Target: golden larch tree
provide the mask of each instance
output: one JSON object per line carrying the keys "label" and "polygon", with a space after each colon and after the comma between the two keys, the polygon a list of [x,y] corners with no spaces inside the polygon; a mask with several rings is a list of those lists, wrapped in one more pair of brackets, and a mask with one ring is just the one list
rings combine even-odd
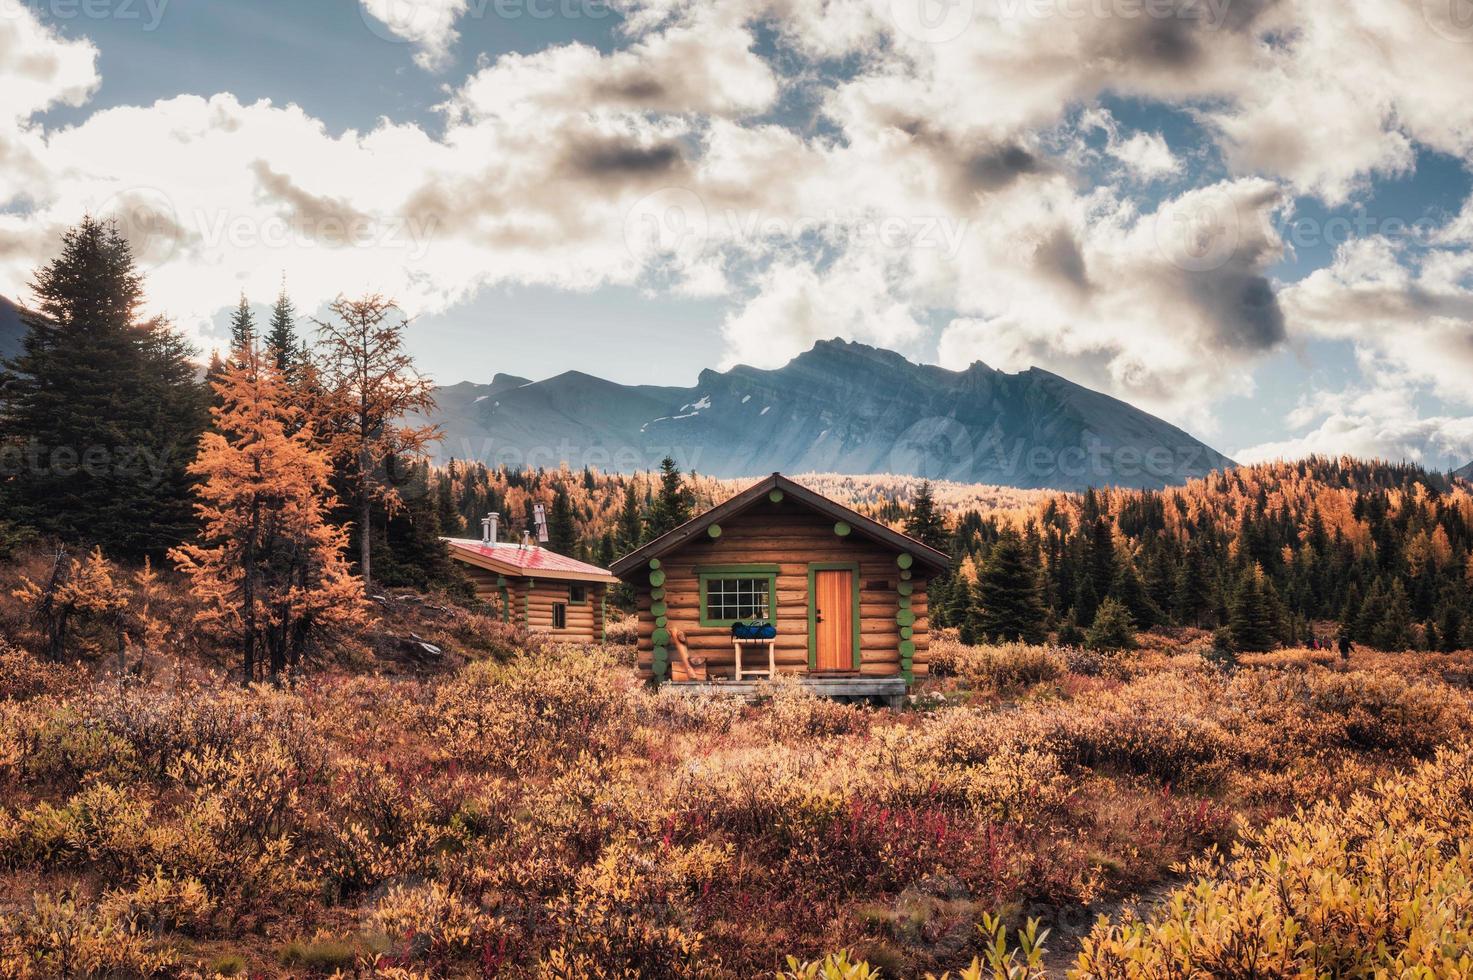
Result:
{"label": "golden larch tree", "polygon": [[424,415],[435,409],[432,382],[418,374],[403,342],[408,322],[393,300],[376,294],[357,300],[338,299],[329,308],[333,318],[317,322],[322,363],[322,382],[329,395],[329,409],[337,459],[342,462],[358,515],[360,573],[366,590],[372,584],[371,521],[373,504],[378,501],[393,515],[402,501],[386,472],[395,457],[425,458],[428,445],[441,437],[434,425],[413,425],[407,420],[415,414]]}
{"label": "golden larch tree", "polygon": [[240,636],[244,676],[249,684],[264,666],[274,681],[284,669],[297,666],[310,645],[325,632],[355,626],[365,619],[361,582],[353,576],[345,558],[347,530],[327,522],[327,515],[337,503],[330,486],[332,470],[329,454],[317,446],[313,422],[306,418],[273,360],[253,345],[235,352],[213,383],[218,403],[212,411],[213,428],[202,437],[199,453],[189,472],[199,480],[197,510],[203,526],[198,541],[172,550],[171,557],[191,580],[191,590],[204,606],[197,619]]}

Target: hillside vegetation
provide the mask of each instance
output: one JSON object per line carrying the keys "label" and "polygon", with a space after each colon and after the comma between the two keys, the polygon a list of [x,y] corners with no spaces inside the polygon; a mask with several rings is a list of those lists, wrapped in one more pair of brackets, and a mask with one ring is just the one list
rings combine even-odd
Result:
{"label": "hillside vegetation", "polygon": [[[1023,577],[1037,579],[1038,620],[1021,637],[1065,629],[1081,638],[1108,599],[1126,608],[1135,627],[1173,626],[1232,630],[1227,642],[1245,653],[1334,638],[1340,626],[1349,640],[1388,651],[1417,647],[1452,651],[1473,643],[1473,494],[1467,484],[1411,466],[1348,459],[1314,459],[1240,467],[1164,491],[1109,489],[1076,494],[940,483],[890,476],[806,475],[799,482],[955,555],[954,575],[931,586],[937,624],[964,627],[983,571],[1000,541],[1016,541]],[[479,516],[493,509],[508,515],[515,526],[530,526],[530,507],[539,500],[551,506],[554,541],[604,565],[646,541],[661,525],[649,521],[660,484],[658,475],[618,476],[586,471],[508,472],[458,464],[433,475],[443,526],[479,529]],[[749,481],[689,480],[697,511],[744,490]]]}
{"label": "hillside vegetation", "polygon": [[[1172,867],[1278,817],[1152,920],[1096,929],[1078,963],[1093,976],[1137,976],[1137,964],[1176,962],[1183,942],[1227,956],[1235,935],[1319,928],[1322,962],[1350,962],[1371,930],[1424,958],[1441,910],[1392,915],[1371,897],[1309,897],[1366,918],[1365,926],[1320,925],[1320,906],[1280,908],[1278,846],[1319,875],[1350,862],[1421,861],[1439,877],[1414,883],[1466,906],[1471,886],[1451,868],[1466,779],[1420,796],[1463,757],[1450,755],[1404,785],[1396,773],[1465,738],[1473,709],[1466,685],[1473,657],[1358,654],[1350,663],[1287,651],[1223,672],[1178,643],[1116,656],[1038,647],[968,647],[940,641],[953,673],[900,715],[821,701],[785,684],[756,706],[642,688],[619,648],[539,650],[416,680],[323,673],[288,689],[244,688],[176,673],[121,683],[6,650],[0,675],[0,976],[71,976],[376,973],[399,976],[751,976],[842,949],[895,977],[962,968],[985,951],[976,923],[995,913],[1011,928],[1041,918],[1059,964],[1119,898],[1170,879]],[[1321,827],[1390,820],[1384,839],[1346,838]],[[1347,795],[1384,780],[1404,814]],[[1404,828],[1424,818],[1432,829],[1412,836]],[[1310,916],[1297,927],[1272,917]]]}

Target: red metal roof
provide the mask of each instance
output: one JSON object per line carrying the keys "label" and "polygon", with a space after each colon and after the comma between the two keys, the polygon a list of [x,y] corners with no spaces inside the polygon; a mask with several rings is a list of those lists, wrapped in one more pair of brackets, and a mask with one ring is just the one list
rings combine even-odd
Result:
{"label": "red metal roof", "polygon": [[592,580],[612,582],[617,581],[607,570],[540,547],[524,547],[515,543],[500,543],[490,546],[477,539],[451,539],[446,539],[453,556],[478,564],[485,563],[506,567],[510,574],[557,579],[566,577],[571,580]]}

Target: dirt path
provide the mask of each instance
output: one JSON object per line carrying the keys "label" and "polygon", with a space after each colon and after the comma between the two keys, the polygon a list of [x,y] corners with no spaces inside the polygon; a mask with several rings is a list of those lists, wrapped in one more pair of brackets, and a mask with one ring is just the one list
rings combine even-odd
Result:
{"label": "dirt path", "polygon": [[1187,881],[1184,876],[1171,876],[1135,894],[1101,900],[1056,917],[1051,924],[1044,961],[1048,977],[1052,980],[1062,980],[1073,966],[1083,941],[1089,934],[1100,917],[1105,916],[1113,922],[1118,921],[1126,913],[1133,912],[1140,917],[1148,917],[1155,908],[1165,902],[1175,890]]}

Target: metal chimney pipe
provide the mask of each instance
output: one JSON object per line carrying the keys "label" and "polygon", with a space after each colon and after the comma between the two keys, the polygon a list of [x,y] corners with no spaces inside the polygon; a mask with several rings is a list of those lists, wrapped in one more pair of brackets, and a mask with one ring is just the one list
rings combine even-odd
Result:
{"label": "metal chimney pipe", "polygon": [[482,541],[484,545],[495,546],[498,540],[500,514],[493,512],[481,520],[483,530]]}

